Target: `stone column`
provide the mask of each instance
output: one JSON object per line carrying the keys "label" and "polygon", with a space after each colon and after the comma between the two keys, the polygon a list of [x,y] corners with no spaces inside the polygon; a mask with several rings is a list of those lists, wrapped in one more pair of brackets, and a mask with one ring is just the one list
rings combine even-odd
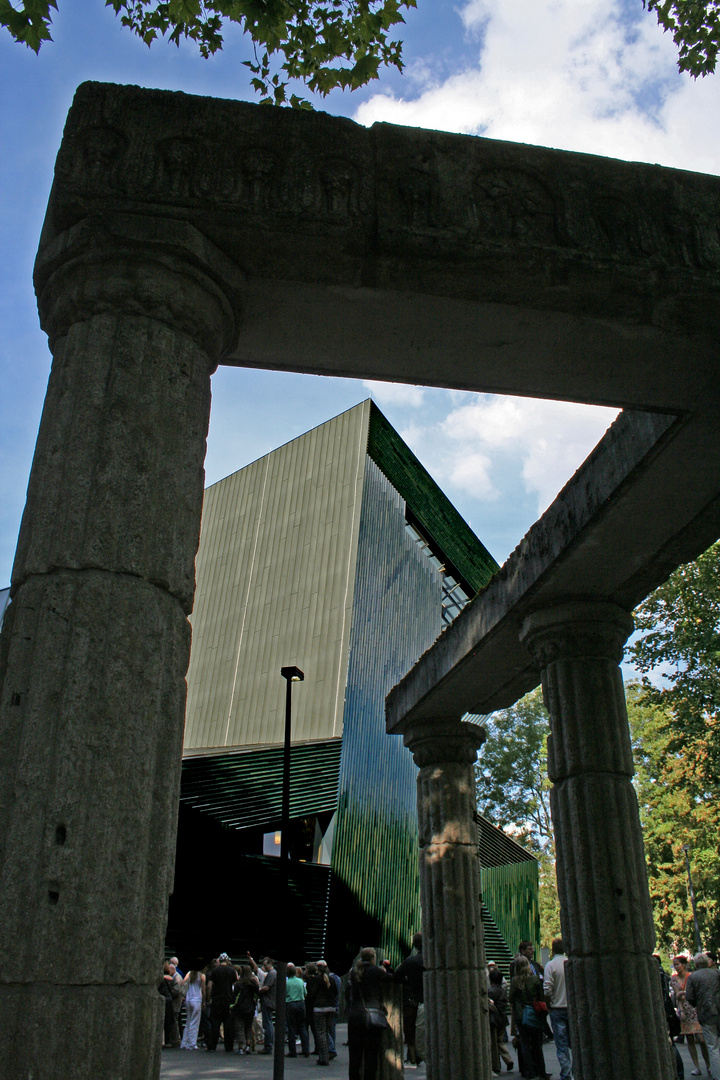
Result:
{"label": "stone column", "polygon": [[551,803],[557,851],[557,876],[564,944],[569,958],[566,968],[573,1055],[573,1073],[577,1080],[670,1080],[674,1077],[657,963],[652,956],[655,939],[637,802],[631,779],[634,771],[620,663],[624,644],[633,627],[632,616],[609,602],[572,602],[535,613],[525,621],[521,634],[541,670],[545,702],[551,716],[551,734],[548,741],[548,774],[552,782]]}
{"label": "stone column", "polygon": [[474,768],[478,748],[485,739],[485,730],[475,725],[444,717],[410,723],[404,727],[404,744],[409,747],[420,770],[417,781],[419,840],[419,868],[423,931],[424,987],[428,1080],[489,1080],[491,1073],[487,986],[481,909]]}
{"label": "stone column", "polygon": [[121,216],[86,220],[44,245],[35,271],[39,308],[54,356],[21,530],[0,654],[0,920],[4,944],[0,975],[0,1077],[42,1080],[150,1080],[158,1075],[162,1000],[157,992],[169,894],[172,887],[191,612],[202,500],[211,372],[233,341],[239,281],[235,269],[190,225]]}

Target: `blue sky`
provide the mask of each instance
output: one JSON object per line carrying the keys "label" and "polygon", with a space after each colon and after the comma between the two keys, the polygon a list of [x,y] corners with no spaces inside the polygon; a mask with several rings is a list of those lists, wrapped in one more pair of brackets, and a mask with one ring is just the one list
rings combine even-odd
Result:
{"label": "blue sky", "polygon": [[[559,147],[715,173],[720,172],[720,85],[714,77],[696,83],[676,73],[673,45],[636,0],[420,0],[405,29],[406,75],[391,72],[356,95],[334,94],[316,107],[369,124],[381,120]],[[223,55],[203,62],[189,45],[178,49],[160,41],[150,50],[126,31],[100,0],[60,0],[51,42],[36,57],[0,31],[0,552],[0,587],[8,582],[50,362],[46,341],[38,326],[31,273],[63,124],[77,84],[95,79],[252,100],[241,61],[249,54],[242,35],[229,33]],[[579,406],[268,372],[220,368],[213,381],[214,400],[206,470],[211,483],[371,394],[500,562],[504,559],[602,434],[614,413]]]}

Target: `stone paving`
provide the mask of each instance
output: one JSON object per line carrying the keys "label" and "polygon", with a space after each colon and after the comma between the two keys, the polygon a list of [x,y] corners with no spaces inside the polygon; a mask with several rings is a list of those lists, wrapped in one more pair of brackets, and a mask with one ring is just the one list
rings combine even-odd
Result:
{"label": "stone paving", "polygon": [[[273,1072],[273,1055],[258,1054],[246,1056],[226,1054],[220,1043],[217,1052],[210,1054],[203,1050],[192,1052],[169,1050],[163,1053],[161,1069],[161,1080],[200,1080],[206,1078],[213,1080],[237,1079],[241,1076],[245,1080],[271,1080]],[[348,1070],[348,1051],[344,1043],[346,1039],[346,1025],[338,1025],[337,1031],[338,1037],[337,1044],[338,1058],[332,1062],[327,1074],[319,1073],[316,1058],[285,1059],[285,1076],[292,1080],[326,1080],[333,1077],[346,1077]],[[545,1066],[555,1080],[559,1080],[560,1071],[553,1042],[544,1045]],[[690,1080],[693,1066],[686,1045],[680,1043],[678,1047],[685,1066],[685,1079]],[[426,1078],[425,1067],[423,1063],[419,1068],[406,1071],[406,1077]],[[503,1067],[502,1075],[517,1080],[520,1075],[516,1068],[510,1073]],[[701,1061],[702,1076],[707,1077],[707,1071]],[[512,1055],[517,1066],[517,1054],[511,1049]]]}

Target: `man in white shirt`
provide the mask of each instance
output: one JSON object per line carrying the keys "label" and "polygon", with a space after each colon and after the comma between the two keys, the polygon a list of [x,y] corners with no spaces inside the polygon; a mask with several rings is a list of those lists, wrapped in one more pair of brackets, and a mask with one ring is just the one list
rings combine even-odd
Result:
{"label": "man in white shirt", "polygon": [[550,1017],[557,1056],[561,1071],[560,1076],[561,1080],[570,1080],[572,1072],[569,1038],[568,1015],[564,968],[567,958],[564,953],[563,939],[557,938],[552,941],[552,958],[545,967],[543,984],[545,997],[550,1009]]}

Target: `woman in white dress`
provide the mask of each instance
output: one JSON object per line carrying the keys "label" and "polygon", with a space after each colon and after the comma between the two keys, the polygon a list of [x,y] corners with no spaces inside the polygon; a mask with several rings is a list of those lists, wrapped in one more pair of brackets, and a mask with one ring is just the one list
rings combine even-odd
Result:
{"label": "woman in white dress", "polygon": [[197,1038],[200,1020],[205,1001],[205,976],[201,971],[191,970],[185,976],[183,982],[183,989],[185,994],[186,1022],[180,1049],[197,1050]]}

